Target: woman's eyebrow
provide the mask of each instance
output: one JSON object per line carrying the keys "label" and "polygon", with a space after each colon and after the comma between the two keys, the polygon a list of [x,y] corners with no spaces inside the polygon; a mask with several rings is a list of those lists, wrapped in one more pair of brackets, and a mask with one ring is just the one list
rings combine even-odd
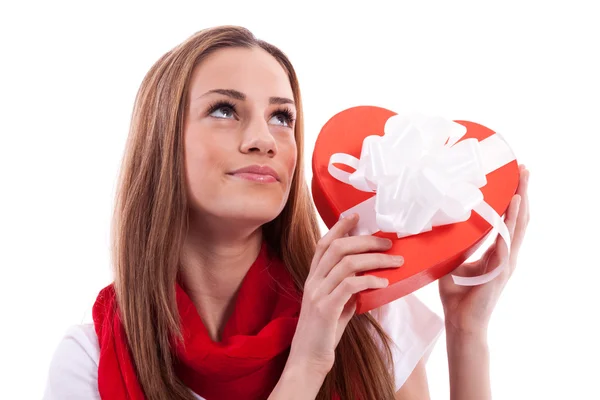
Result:
{"label": "woman's eyebrow", "polygon": [[[197,99],[213,93],[221,94],[235,99],[241,101],[246,100],[246,95],[243,93],[233,89],[212,89],[197,98]],[[288,98],[282,97],[269,97],[269,104],[290,104],[295,105],[294,101]]]}
{"label": "woman's eyebrow", "polygon": [[291,104],[295,106],[295,105],[294,101],[288,98],[280,97],[270,97],[269,100],[269,104]]}
{"label": "woman's eyebrow", "polygon": [[213,93],[216,93],[231,97],[237,100],[243,101],[246,99],[246,95],[243,93],[236,90],[230,89],[213,89],[208,91],[199,97],[203,97]]}

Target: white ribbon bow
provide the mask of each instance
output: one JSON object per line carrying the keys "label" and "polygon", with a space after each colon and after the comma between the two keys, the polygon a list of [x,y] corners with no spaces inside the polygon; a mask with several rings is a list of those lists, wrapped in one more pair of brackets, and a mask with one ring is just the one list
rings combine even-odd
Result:
{"label": "white ribbon bow", "polygon": [[[487,182],[486,175],[515,159],[511,150],[498,133],[482,141],[472,138],[458,142],[467,132],[466,127],[451,120],[414,113],[389,117],[385,125],[383,136],[374,135],[364,138],[360,159],[344,153],[333,154],[329,162],[328,171],[333,177],[362,191],[375,192],[375,196],[343,212],[340,217],[358,213],[360,218],[356,228],[352,231],[352,235],[368,235],[379,231],[396,233],[399,238],[430,231],[433,227],[467,221],[473,211],[479,214],[500,234],[507,246],[510,256],[510,237],[508,229],[500,215],[486,203],[480,190]],[[460,285],[479,285],[490,281],[500,274],[506,265],[508,258],[503,264],[491,271],[477,277],[463,277],[452,275],[454,282]],[[345,164],[355,169],[352,174],[338,168],[333,164]]]}

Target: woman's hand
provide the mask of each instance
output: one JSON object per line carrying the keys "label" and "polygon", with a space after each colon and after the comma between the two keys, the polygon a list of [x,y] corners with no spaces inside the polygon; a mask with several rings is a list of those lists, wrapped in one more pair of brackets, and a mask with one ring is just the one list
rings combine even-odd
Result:
{"label": "woman's hand", "polygon": [[491,314],[504,287],[515,269],[518,255],[530,217],[527,191],[529,178],[529,172],[524,166],[520,164],[520,180],[517,192],[512,199],[506,215],[505,222],[510,232],[511,244],[510,259],[504,242],[499,236],[494,244],[486,252],[481,259],[473,263],[465,263],[454,271],[459,276],[472,276],[479,275],[496,268],[504,262],[508,260],[508,265],[500,275],[486,284],[475,286],[461,286],[454,284],[452,277],[448,274],[439,280],[439,291],[444,310],[447,328],[455,333],[474,335],[485,334]]}
{"label": "woman's hand", "polygon": [[391,240],[368,235],[345,237],[355,225],[358,220],[357,214],[340,220],[319,242],[311,265],[310,272],[305,284],[299,320],[291,347],[288,363],[297,363],[325,375],[332,369],[335,356],[335,350],[346,327],[356,310],[356,301],[355,294],[366,289],[382,288],[388,285],[387,279],[376,277],[372,275],[356,276],[356,273],[381,268],[397,267],[403,265],[403,258],[379,253],[391,249]]}

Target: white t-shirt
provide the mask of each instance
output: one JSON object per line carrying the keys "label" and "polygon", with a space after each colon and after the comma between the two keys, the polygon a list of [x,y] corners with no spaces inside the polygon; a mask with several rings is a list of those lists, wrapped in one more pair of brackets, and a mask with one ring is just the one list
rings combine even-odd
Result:
{"label": "white t-shirt", "polygon": [[[394,363],[396,392],[403,385],[421,358],[427,359],[444,326],[442,319],[423,304],[413,293],[374,310],[370,311],[393,341],[391,347]],[[98,375],[99,345],[93,324],[82,324],[71,327],[57,346],[51,362],[43,400],[85,400],[100,399],[97,382]],[[198,400],[206,399],[194,393]]]}

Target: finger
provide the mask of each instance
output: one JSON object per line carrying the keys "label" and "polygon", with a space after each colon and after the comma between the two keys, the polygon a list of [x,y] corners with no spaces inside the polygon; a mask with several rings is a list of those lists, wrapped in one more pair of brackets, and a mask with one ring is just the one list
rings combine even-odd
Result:
{"label": "finger", "polygon": [[503,274],[510,278],[517,264],[513,261],[517,258],[527,223],[526,222],[528,195],[527,191],[528,187],[528,178],[529,172],[524,165],[520,165],[520,179],[516,194],[511,201],[506,217],[505,222],[509,230],[511,241],[510,258],[507,257],[507,248],[504,242],[499,236],[494,245],[495,250],[494,257],[490,258],[490,268],[504,263],[509,264]]}
{"label": "finger", "polygon": [[359,218],[357,214],[353,214],[349,216],[341,219],[321,238],[317,244],[311,267],[310,273],[312,273],[316,265],[318,265],[323,255],[333,241],[344,236],[349,233],[356,224]]}
{"label": "finger", "polygon": [[512,198],[508,209],[506,215],[505,219],[505,223],[509,231],[511,242],[513,241],[515,231],[519,215],[521,200],[522,202],[522,198],[519,194],[515,194]]}
{"label": "finger", "polygon": [[324,308],[337,312],[343,310],[345,305],[351,298],[355,294],[364,290],[383,288],[389,285],[388,279],[381,278],[371,275],[365,275],[363,276],[358,276],[348,277],[341,282],[333,291],[333,292],[324,299]]}
{"label": "finger", "polygon": [[523,166],[520,170],[519,183],[516,194],[519,194],[523,199],[526,195],[528,191],[529,181],[529,176],[530,172]]}
{"label": "finger", "polygon": [[519,193],[522,197],[524,201],[523,202],[524,207],[522,207],[520,211],[521,215],[522,224],[527,225],[529,218],[529,193],[528,195],[529,189],[529,178],[530,174],[529,170],[525,169],[522,171],[521,182],[519,189]]}
{"label": "finger", "polygon": [[521,164],[519,180],[519,186],[517,189],[517,193],[521,198],[521,203],[519,209],[519,213],[515,225],[510,252],[510,258],[508,261],[507,276],[510,277],[514,272],[517,266],[517,259],[529,221],[529,197],[528,193],[529,185],[529,172],[525,166]]}
{"label": "finger", "polygon": [[528,193],[529,175],[529,171],[524,168],[521,172],[520,184],[517,193],[522,196],[521,204],[515,230],[513,244],[510,252],[518,253],[524,237],[529,221],[529,198]]}
{"label": "finger", "polygon": [[[511,252],[512,252],[514,241],[514,236],[519,210],[521,199],[520,195],[516,194],[512,198],[504,220],[509,232],[509,236],[511,240]],[[508,259],[508,248],[502,238],[498,236],[495,241],[493,246],[495,249],[494,253],[497,258],[496,262],[501,262]],[[491,265],[488,269],[491,270],[495,265]]]}
{"label": "finger", "polygon": [[369,235],[360,235],[362,236],[343,237],[334,239],[321,257],[319,264],[315,268],[313,277],[323,278],[329,274],[333,267],[337,264],[345,257],[349,255],[375,251],[382,252],[390,249],[392,245],[392,241],[388,239]]}
{"label": "finger", "polygon": [[527,179],[527,192],[525,198],[526,196],[527,202],[526,200],[527,208],[527,221],[531,220],[530,219],[529,197],[529,188],[530,172],[531,171],[527,170],[526,181]]}
{"label": "finger", "polygon": [[403,265],[403,257],[390,255],[379,253],[369,253],[365,254],[357,254],[346,256],[337,264],[331,270],[322,283],[322,289],[325,294],[330,294],[344,279],[357,273],[375,269],[390,268],[397,268]]}
{"label": "finger", "polygon": [[350,299],[345,305],[339,320],[342,327],[345,329],[345,327],[351,319],[355,313],[357,308],[357,296],[353,295]]}

